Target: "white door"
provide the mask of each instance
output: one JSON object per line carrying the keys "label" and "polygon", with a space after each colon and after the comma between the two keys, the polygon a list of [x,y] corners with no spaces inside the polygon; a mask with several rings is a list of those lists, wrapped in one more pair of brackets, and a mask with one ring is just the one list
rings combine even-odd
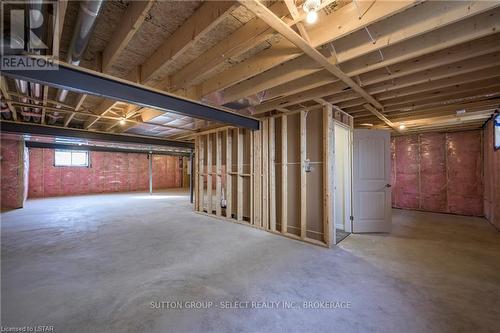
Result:
{"label": "white door", "polygon": [[353,227],[353,232],[361,233],[364,232],[391,232],[391,193],[390,176],[391,172],[390,157],[390,135],[389,131],[360,129],[354,131],[353,181],[353,206],[354,210]]}
{"label": "white door", "polygon": [[334,197],[334,219],[336,228],[347,232],[351,232],[351,225],[350,216],[352,215],[351,206],[351,198],[352,152],[352,130],[344,125],[335,122],[334,135],[335,133],[335,184],[334,188],[335,192]]}

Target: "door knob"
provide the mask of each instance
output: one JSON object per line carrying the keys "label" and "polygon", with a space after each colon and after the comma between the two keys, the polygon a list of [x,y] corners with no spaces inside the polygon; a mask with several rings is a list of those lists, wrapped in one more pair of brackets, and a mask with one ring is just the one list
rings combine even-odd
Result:
{"label": "door knob", "polygon": [[385,187],[388,188],[392,187],[392,185],[390,184],[386,184]]}

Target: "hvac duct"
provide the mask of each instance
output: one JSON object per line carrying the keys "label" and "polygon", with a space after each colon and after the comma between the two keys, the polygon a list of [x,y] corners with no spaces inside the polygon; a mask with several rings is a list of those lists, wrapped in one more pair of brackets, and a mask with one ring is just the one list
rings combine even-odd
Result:
{"label": "hvac duct", "polygon": [[[67,56],[66,61],[72,65],[79,66],[81,60],[89,41],[96,22],[96,19],[102,7],[103,2],[102,0],[96,1],[88,0],[80,2],[80,6],[76,23]],[[60,102],[64,102],[68,94],[68,90],[58,90],[57,99]]]}

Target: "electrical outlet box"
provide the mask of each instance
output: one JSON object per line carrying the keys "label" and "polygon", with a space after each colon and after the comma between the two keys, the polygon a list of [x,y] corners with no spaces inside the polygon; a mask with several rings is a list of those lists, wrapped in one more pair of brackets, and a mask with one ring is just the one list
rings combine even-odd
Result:
{"label": "electrical outlet box", "polygon": [[309,159],[306,159],[304,163],[305,172],[311,172],[312,170],[312,166]]}

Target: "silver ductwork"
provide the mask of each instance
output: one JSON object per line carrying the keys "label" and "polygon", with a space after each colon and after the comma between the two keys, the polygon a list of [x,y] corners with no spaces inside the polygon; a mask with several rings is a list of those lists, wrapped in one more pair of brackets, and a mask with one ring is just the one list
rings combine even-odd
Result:
{"label": "silver ductwork", "polygon": [[[31,0],[28,2],[29,14],[29,23],[30,27],[38,27],[30,30],[31,32],[37,36],[39,41],[43,41],[43,37],[47,32],[46,25],[43,24],[44,16],[42,5],[42,0]],[[29,82],[29,92],[30,96],[35,98],[40,99],[42,94],[41,92],[42,88],[40,84]],[[41,54],[40,50],[43,45],[32,45],[36,40],[36,39],[32,41],[31,38],[28,45],[28,52],[31,54],[35,54],[39,55]],[[34,108],[32,111],[40,116],[33,116],[35,121],[37,120],[41,122],[42,109],[38,108]],[[34,104],[38,105],[40,104],[37,100]]]}
{"label": "silver ductwork", "polygon": [[103,2],[102,0],[96,1],[95,0],[87,1],[89,0],[80,2],[80,7],[73,35],[68,52],[67,61],[70,64],[78,66],[84,53],[89,41],[96,22],[96,19],[102,7]]}
{"label": "silver ductwork", "polygon": [[[103,4],[104,0],[91,1],[93,0],[88,0],[84,1],[81,1],[77,19],[66,59],[67,62],[78,67],[88,44],[90,37],[95,26],[97,16],[98,16]],[[57,101],[62,102],[66,100],[68,94],[68,90],[64,89],[57,92]],[[55,107],[60,108],[60,104]],[[56,117],[59,114],[55,113]]]}
{"label": "silver ductwork", "polygon": [[[15,79],[15,83],[17,92],[21,95],[28,95],[28,84],[26,81],[22,80]],[[24,115],[30,111],[28,107],[22,107],[22,112],[24,122],[25,121],[29,121],[30,117],[28,115]],[[27,98],[21,98],[21,102],[25,103],[29,103]]]}
{"label": "silver ductwork", "polygon": [[[98,16],[104,2],[103,0],[86,0],[80,2],[80,6],[73,34],[66,59],[68,63],[78,66],[87,47]],[[37,83],[29,83],[25,81],[15,79],[17,93],[24,95],[34,97],[38,99],[42,98],[42,86]],[[29,107],[22,107],[23,119],[28,122],[31,117],[41,119],[41,109],[34,106],[32,113]],[[30,19],[34,22],[31,26],[41,26],[42,30],[46,25],[35,24],[39,20],[43,19],[42,15],[32,14],[30,10]],[[41,4],[41,0],[32,0],[26,5],[31,9],[35,9],[42,10]],[[59,102],[63,102],[67,99],[68,90],[59,90],[56,97]],[[58,116],[56,112],[53,117],[49,117],[49,123],[54,123]],[[45,30],[34,31],[38,36],[42,36]],[[29,103],[26,98],[21,98],[22,103]],[[28,50],[29,52],[40,54],[40,51]],[[23,42],[22,37],[19,37],[19,45]],[[39,105],[39,102],[34,103]],[[35,116],[40,113],[40,116]],[[60,108],[59,104],[57,107]]]}

